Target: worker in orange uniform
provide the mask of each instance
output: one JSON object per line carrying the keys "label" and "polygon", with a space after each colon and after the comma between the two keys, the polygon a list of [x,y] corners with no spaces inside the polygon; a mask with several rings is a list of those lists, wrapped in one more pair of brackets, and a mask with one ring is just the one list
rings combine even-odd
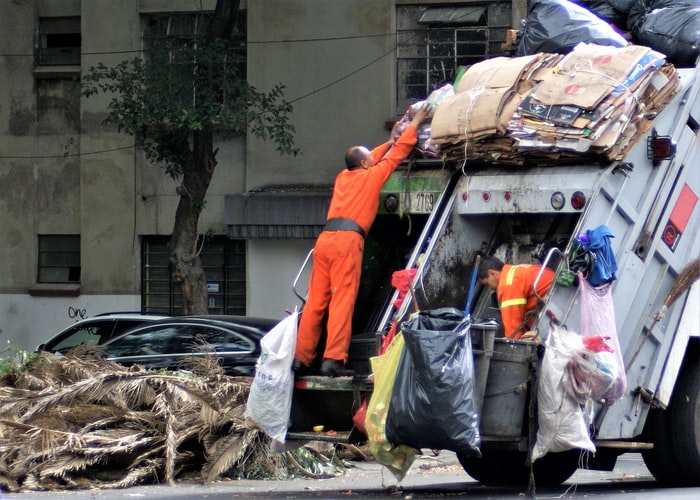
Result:
{"label": "worker in orange uniform", "polygon": [[[555,274],[553,270],[539,265],[522,264],[518,265],[505,264],[495,257],[486,257],[481,260],[478,271],[478,278],[480,283],[496,291],[503,325],[505,337],[522,340],[536,340],[537,332],[529,331],[534,322],[538,300],[537,296],[544,298],[552,284]],[[534,286],[541,269],[542,273],[537,284],[536,296]]]}
{"label": "worker in orange uniform", "polygon": [[347,150],[345,158],[346,167],[336,178],[325,227],[317,239],[313,253],[313,263],[307,300],[302,312],[297,334],[296,352],[293,367],[298,375],[308,373],[316,355],[316,349],[322,333],[322,323],[327,311],[327,338],[320,371],[321,375],[334,377],[355,375],[353,371],[345,366],[351,339],[353,311],[359,288],[365,237],[374,221],[379,205],[379,194],[387,179],[410,153],[417,142],[417,128],[428,116],[429,110],[427,104],[417,111],[401,135],[392,144],[396,125],[388,141],[370,151],[365,146],[353,146]]}

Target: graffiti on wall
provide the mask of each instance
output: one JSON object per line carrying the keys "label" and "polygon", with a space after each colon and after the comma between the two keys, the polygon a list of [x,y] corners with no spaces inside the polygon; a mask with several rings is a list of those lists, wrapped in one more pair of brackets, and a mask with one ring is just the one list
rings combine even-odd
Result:
{"label": "graffiti on wall", "polygon": [[87,317],[86,309],[84,308],[81,309],[70,306],[68,308],[68,315],[70,319],[74,319],[77,321],[84,319]]}

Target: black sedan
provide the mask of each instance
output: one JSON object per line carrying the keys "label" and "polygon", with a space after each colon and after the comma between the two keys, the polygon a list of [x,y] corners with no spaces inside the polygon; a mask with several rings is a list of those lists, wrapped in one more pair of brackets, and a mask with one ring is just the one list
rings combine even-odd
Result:
{"label": "black sedan", "polygon": [[127,366],[139,365],[149,369],[179,369],[187,358],[215,355],[220,360],[225,372],[230,375],[254,376],[255,364],[260,355],[260,339],[277,324],[280,320],[242,316],[220,316],[191,316],[172,318],[141,325],[126,332],[103,344],[108,359]]}

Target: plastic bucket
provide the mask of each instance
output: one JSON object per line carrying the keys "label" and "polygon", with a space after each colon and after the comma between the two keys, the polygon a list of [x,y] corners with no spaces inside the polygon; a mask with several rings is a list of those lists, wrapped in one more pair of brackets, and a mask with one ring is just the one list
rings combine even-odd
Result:
{"label": "plastic bucket", "polygon": [[474,395],[477,413],[481,413],[487,381],[491,357],[493,352],[495,335],[498,329],[498,324],[494,321],[488,321],[473,323],[470,327],[470,332],[474,364]]}
{"label": "plastic bucket", "polygon": [[520,437],[522,433],[530,374],[530,367],[536,360],[536,348],[534,343],[502,338],[494,339],[494,347],[488,370],[488,375],[480,418],[480,432],[482,436],[507,437]]}
{"label": "plastic bucket", "polygon": [[349,368],[353,369],[357,375],[367,375],[371,374],[370,357],[377,356],[378,346],[378,341],[376,333],[363,333],[363,334],[352,336],[348,353],[348,359],[347,363]]}

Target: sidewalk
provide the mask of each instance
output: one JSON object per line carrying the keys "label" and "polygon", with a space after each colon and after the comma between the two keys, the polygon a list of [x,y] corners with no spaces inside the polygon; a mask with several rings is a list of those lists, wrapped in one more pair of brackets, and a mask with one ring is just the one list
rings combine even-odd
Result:
{"label": "sidewalk", "polygon": [[145,498],[152,500],[189,500],[195,498],[263,498],[272,496],[293,498],[302,494],[308,495],[314,492],[353,491],[382,491],[390,494],[410,487],[430,485],[435,482],[435,476],[439,475],[441,484],[454,482],[455,486],[469,482],[474,482],[463,470],[453,452],[441,451],[437,456],[431,452],[417,457],[400,484],[388,469],[374,460],[362,461],[347,461],[348,468],[345,474],[327,479],[312,479],[300,478],[289,480],[227,480],[205,485],[196,483],[179,483],[175,486],[163,485],[138,486],[126,489],[112,490],[99,489],[91,490],[68,490],[52,492],[0,493],[0,500],[18,500],[65,499],[78,500]]}

